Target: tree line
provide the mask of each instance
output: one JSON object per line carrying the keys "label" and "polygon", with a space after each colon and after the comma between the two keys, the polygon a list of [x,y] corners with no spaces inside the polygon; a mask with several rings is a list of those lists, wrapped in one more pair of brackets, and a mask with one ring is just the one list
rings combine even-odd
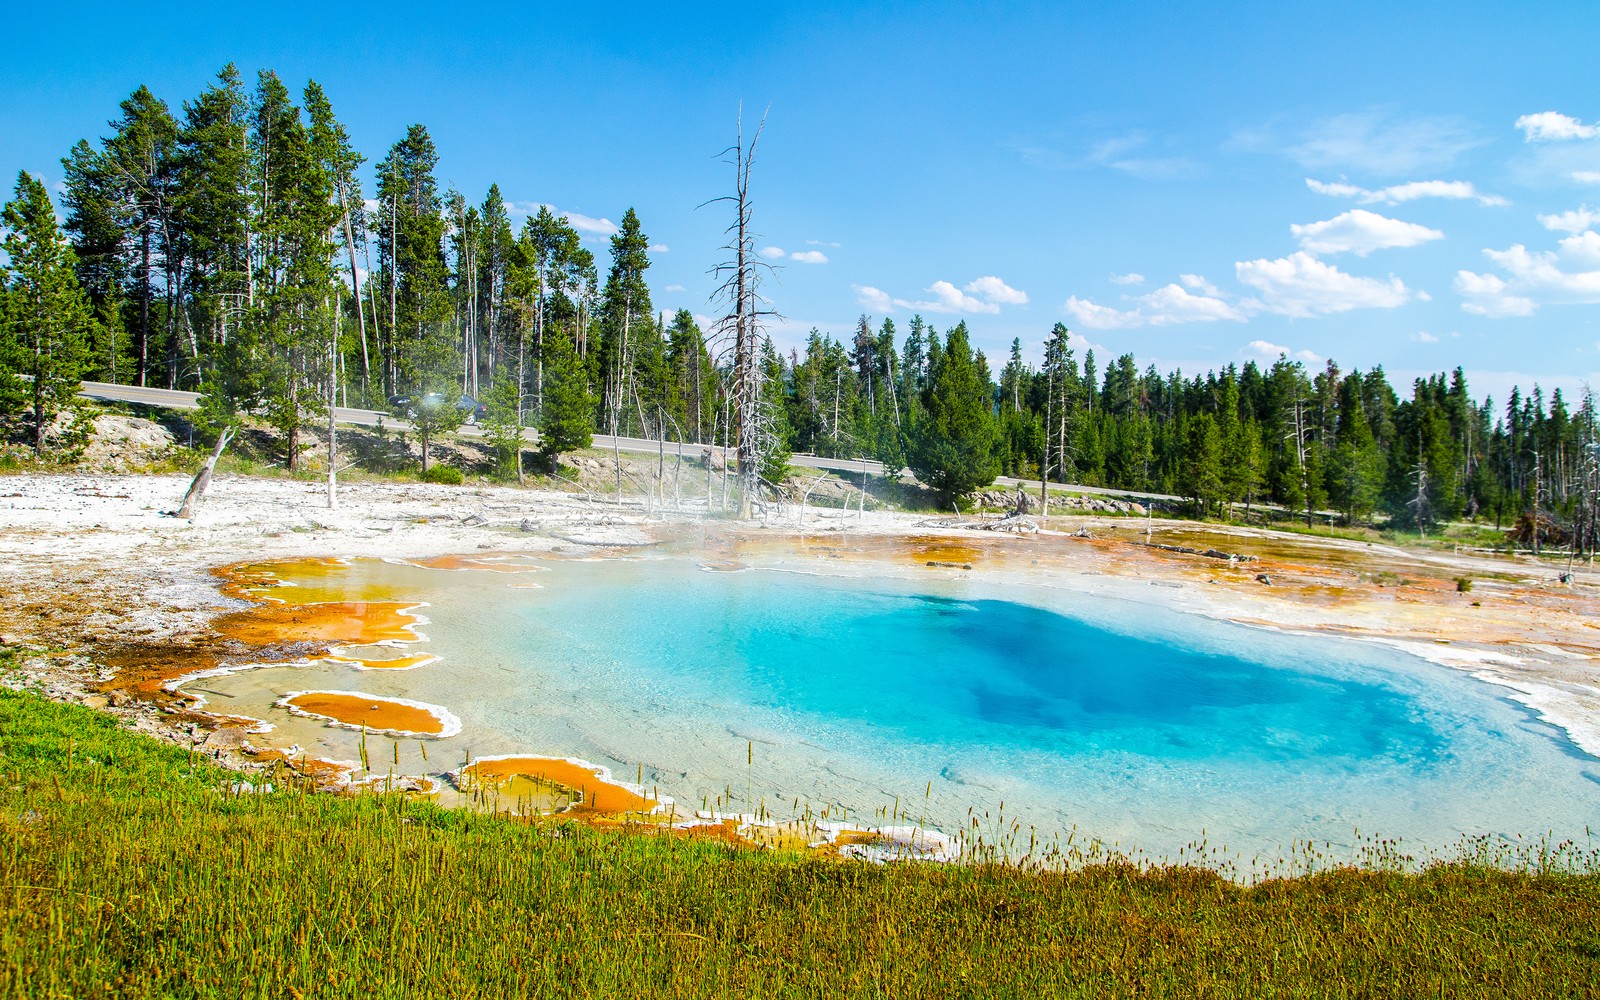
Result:
{"label": "tree line", "polygon": [[[789,451],[880,459],[893,470],[908,468],[946,504],[1002,474],[1186,496],[1201,515],[1268,502],[1312,517],[1330,507],[1352,523],[1380,516],[1421,529],[1457,517],[1526,520],[1533,544],[1570,537],[1589,550],[1596,543],[1597,432],[1594,400],[1516,391],[1503,407],[1471,398],[1461,369],[1416,381],[1402,399],[1380,368],[1344,372],[1331,360],[1315,371],[1285,357],[1191,376],[1138,368],[1131,354],[1099,367],[1059,323],[1044,336],[1042,365],[1025,362],[1020,339],[996,375],[963,322],[943,332],[914,316],[902,340],[892,321],[863,318],[845,343],[814,330],[803,347],[783,354],[761,335],[749,281],[730,284],[730,336],[708,336],[690,312],[656,313],[647,280],[650,242],[632,208],[610,238],[606,275],[567,219],[543,206],[517,226],[496,184],[479,200],[439,187],[436,148],[424,125],[411,125],[374,166],[371,197],[362,189],[360,153],[314,80],[294,95],[273,71],[261,71],[251,88],[232,64],[177,112],[143,86],[121,103],[105,137],[77,142],[65,158],[61,230],[44,187],[24,173],[6,210],[8,264],[1,365],[33,377],[0,386],[0,408],[29,411],[36,436],[79,377],[201,391],[212,423],[258,412],[282,433],[290,468],[299,461],[301,435],[331,404],[405,408],[424,443],[473,411],[456,404],[464,395],[487,404],[490,437],[520,477],[522,426],[539,426],[547,457],[588,444],[593,430],[737,447],[759,439],[761,476],[778,483]],[[746,241],[748,160],[739,160],[738,249]]]}

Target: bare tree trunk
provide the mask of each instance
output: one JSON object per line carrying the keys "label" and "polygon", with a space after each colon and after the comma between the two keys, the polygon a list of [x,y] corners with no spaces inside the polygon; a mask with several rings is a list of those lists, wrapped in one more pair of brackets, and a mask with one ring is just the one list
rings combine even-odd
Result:
{"label": "bare tree trunk", "polygon": [[[327,505],[329,510],[337,509],[336,483],[337,467],[337,450],[335,416],[335,405],[337,401],[338,377],[338,337],[340,330],[339,312],[341,304],[336,293],[333,339],[330,348],[330,363],[328,389],[328,450]],[[356,298],[356,305],[360,307],[359,293]]]}
{"label": "bare tree trunk", "polygon": [[760,364],[758,336],[761,311],[757,308],[758,262],[754,253],[749,186],[751,165],[761,132],[760,126],[747,147],[743,142],[742,115],[735,146],[729,149],[735,169],[735,193],[722,199],[736,204],[736,221],[728,230],[734,235],[728,247],[733,253],[733,260],[719,266],[718,271],[727,275],[719,292],[730,298],[730,313],[722,319],[722,329],[733,333],[732,393],[734,412],[730,422],[735,439],[739,469],[739,518],[749,519],[760,484],[759,466],[762,452],[763,422],[761,399],[763,376]]}
{"label": "bare tree trunk", "polygon": [[219,437],[210,456],[192,480],[176,516],[192,520],[196,509],[213,476],[215,465],[234,434],[233,427],[225,427]]}
{"label": "bare tree trunk", "polygon": [[341,183],[338,188],[338,195],[343,214],[343,226],[351,270],[351,280],[353,295],[358,314],[358,321],[361,338],[363,366],[363,386],[364,394],[370,390],[370,361],[367,330],[360,288],[350,212],[347,204],[345,186]]}

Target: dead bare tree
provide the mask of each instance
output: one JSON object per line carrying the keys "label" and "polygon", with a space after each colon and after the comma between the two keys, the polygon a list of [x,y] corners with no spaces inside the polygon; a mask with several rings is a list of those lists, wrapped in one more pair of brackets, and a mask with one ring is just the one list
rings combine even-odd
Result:
{"label": "dead bare tree", "polygon": [[211,454],[192,480],[180,507],[174,516],[187,519],[192,519],[205,490],[210,482],[217,462],[234,433],[232,425],[223,427]]}
{"label": "dead bare tree", "polygon": [[735,169],[735,193],[705,203],[731,202],[736,206],[736,220],[726,229],[730,241],[724,246],[733,256],[713,269],[713,274],[722,279],[714,297],[727,303],[727,311],[712,329],[723,342],[727,366],[739,481],[739,519],[749,519],[760,488],[760,461],[771,448],[772,426],[763,407],[762,392],[764,377],[760,361],[760,333],[762,319],[776,314],[765,307],[758,291],[761,276],[771,268],[755,252],[755,235],[751,228],[750,172],[766,114],[747,146],[743,139],[741,106],[735,143],[721,154]]}

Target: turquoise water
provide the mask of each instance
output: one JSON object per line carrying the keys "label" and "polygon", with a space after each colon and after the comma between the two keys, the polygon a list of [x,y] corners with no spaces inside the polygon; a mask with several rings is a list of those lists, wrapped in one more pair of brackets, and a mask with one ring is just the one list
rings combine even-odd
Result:
{"label": "turquoise water", "polygon": [[557,753],[590,759],[674,797],[687,810],[718,802],[725,811],[828,810],[868,820],[895,803],[913,820],[952,832],[979,824],[988,836],[1014,821],[1038,837],[1090,837],[1165,856],[1203,838],[1244,858],[1281,855],[1299,840],[1332,843],[1334,854],[1354,850],[1362,834],[1398,838],[1418,849],[1447,847],[1469,834],[1585,837],[1600,818],[1600,765],[1488,684],[1371,643],[1289,635],[1221,623],[1162,606],[1170,590],[1136,601],[973,578],[826,576],[768,570],[710,573],[688,559],[617,562],[549,562],[547,571],[521,577],[392,567],[397,577],[430,601],[426,631],[442,661],[414,671],[356,673],[327,664],[276,686],[346,686],[446,705],[464,724],[451,753]]}

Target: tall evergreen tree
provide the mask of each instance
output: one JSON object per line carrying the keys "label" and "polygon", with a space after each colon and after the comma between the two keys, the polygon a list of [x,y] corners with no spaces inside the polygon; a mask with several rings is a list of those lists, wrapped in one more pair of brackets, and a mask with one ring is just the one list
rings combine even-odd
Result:
{"label": "tall evergreen tree", "polygon": [[5,290],[0,356],[0,411],[13,411],[19,402],[31,411],[34,454],[43,454],[46,427],[55,414],[75,397],[89,340],[90,316],[88,304],[78,284],[72,249],[58,226],[54,209],[43,184],[24,171],[19,174],[13,197],[0,214],[5,230],[3,245],[9,261],[0,272]]}
{"label": "tall evergreen tree", "polygon": [[594,399],[589,390],[587,374],[564,331],[558,328],[551,332],[546,344],[546,367],[547,389],[545,405],[539,421],[540,449],[552,472],[556,469],[559,455],[591,446],[594,427]]}
{"label": "tall evergreen tree", "polygon": [[615,433],[640,428],[644,398],[636,395],[642,381],[649,385],[658,375],[661,347],[644,272],[651,266],[648,257],[649,241],[633,208],[628,209],[610,243],[612,262],[602,294],[601,316],[602,336],[595,373],[600,389],[600,405],[606,425]]}
{"label": "tall evergreen tree", "polygon": [[989,380],[973,354],[964,322],[951,330],[929,373],[922,397],[923,416],[918,425],[909,464],[921,482],[935,492],[941,504],[948,504],[975,489],[990,484],[999,473],[998,435]]}
{"label": "tall evergreen tree", "polygon": [[425,126],[414,124],[378,165],[379,253],[388,299],[385,323],[388,340],[386,381],[390,392],[440,393],[454,397],[459,393],[448,267],[443,246],[446,226],[434,171],[439,157]]}

